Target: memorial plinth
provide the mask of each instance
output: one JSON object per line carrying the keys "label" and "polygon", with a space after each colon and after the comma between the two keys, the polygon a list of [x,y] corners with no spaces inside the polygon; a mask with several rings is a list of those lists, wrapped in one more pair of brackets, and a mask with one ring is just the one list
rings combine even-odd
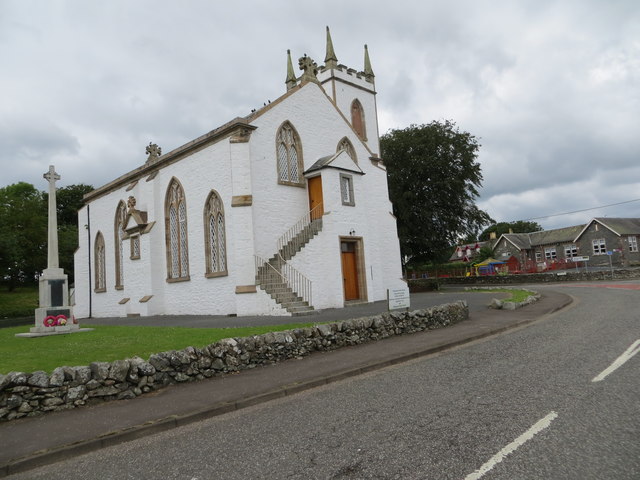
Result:
{"label": "memorial plinth", "polygon": [[53,166],[49,166],[49,171],[42,176],[49,182],[48,217],[48,266],[43,272],[39,279],[39,308],[35,309],[35,326],[30,329],[30,333],[19,334],[15,335],[28,337],[88,331],[93,329],[81,329],[73,314],[73,307],[69,305],[68,282],[68,277],[59,266],[58,255],[58,244],[55,181],[60,179]]}

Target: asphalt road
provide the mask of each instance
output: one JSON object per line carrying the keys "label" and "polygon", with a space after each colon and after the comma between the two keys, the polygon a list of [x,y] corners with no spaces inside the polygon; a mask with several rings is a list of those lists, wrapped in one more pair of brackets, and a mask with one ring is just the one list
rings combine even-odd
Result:
{"label": "asphalt road", "polygon": [[599,286],[553,286],[578,298],[574,306],[527,327],[429,357],[368,374],[110,448],[11,477],[17,479],[248,479],[340,479],[344,478],[409,479],[640,479],[640,355],[632,356],[599,382],[592,381],[640,338],[640,315],[637,308],[640,291],[637,284],[626,283],[622,289]]}

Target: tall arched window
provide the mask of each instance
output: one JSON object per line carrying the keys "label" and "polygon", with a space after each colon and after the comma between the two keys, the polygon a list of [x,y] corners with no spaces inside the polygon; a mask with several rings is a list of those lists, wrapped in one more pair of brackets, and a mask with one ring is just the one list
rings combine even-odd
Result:
{"label": "tall arched window", "polygon": [[355,99],[351,105],[351,113],[352,125],[354,129],[360,138],[365,141],[367,140],[366,134],[366,130],[364,114],[364,110],[359,100]]}
{"label": "tall arched window", "polygon": [[125,201],[120,201],[117,206],[114,223],[114,234],[115,256],[115,289],[124,289],[123,248],[124,250],[123,241],[124,243],[127,212]]}
{"label": "tall arched window", "polygon": [[95,287],[94,291],[97,293],[106,291],[106,283],[105,260],[105,244],[103,235],[99,230],[95,238],[94,249],[94,260],[95,282]]}
{"label": "tall arched window", "polygon": [[303,175],[303,163],[301,143],[298,135],[294,127],[287,121],[281,125],[276,136],[276,150],[277,156],[278,178],[278,183],[289,185],[304,186]]}
{"label": "tall arched window", "polygon": [[212,277],[226,275],[227,273],[225,222],[223,204],[219,195],[213,189],[209,195],[205,204],[204,213],[205,252],[206,264],[206,277]]}
{"label": "tall arched window", "polygon": [[186,203],[184,191],[177,179],[173,178],[170,183],[167,190],[165,202],[165,220],[167,252],[167,276],[168,280],[189,280],[188,252]]}
{"label": "tall arched window", "polygon": [[338,144],[336,151],[338,152],[341,150],[345,150],[346,152],[352,160],[356,163],[357,163],[357,159],[354,147],[347,137],[344,137]]}

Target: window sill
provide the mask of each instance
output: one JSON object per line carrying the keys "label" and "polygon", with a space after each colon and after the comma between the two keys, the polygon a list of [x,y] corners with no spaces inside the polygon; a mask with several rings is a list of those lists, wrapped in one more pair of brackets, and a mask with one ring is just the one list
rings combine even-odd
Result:
{"label": "window sill", "polygon": [[205,278],[214,278],[219,277],[228,276],[228,271],[224,270],[226,271],[216,272],[205,273]]}
{"label": "window sill", "polygon": [[306,187],[305,183],[289,182],[291,181],[278,180],[278,184],[288,186],[292,186],[301,188],[305,188]]}
{"label": "window sill", "polygon": [[168,283],[175,283],[187,281],[190,281],[190,276],[185,276],[187,277],[169,278],[167,278],[166,281]]}

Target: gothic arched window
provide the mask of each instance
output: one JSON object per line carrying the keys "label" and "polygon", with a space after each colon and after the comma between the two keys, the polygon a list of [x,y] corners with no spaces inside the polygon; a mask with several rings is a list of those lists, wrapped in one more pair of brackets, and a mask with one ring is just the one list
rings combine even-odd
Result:
{"label": "gothic arched window", "polygon": [[344,137],[338,144],[336,151],[338,152],[341,150],[345,150],[346,152],[352,160],[356,163],[357,163],[357,158],[354,147],[347,137]]}
{"label": "gothic arched window", "polygon": [[225,222],[223,204],[219,195],[213,189],[209,195],[205,204],[204,216],[205,249],[206,267],[206,276],[209,277],[227,275]]}
{"label": "gothic arched window", "polygon": [[168,280],[189,280],[189,275],[188,252],[187,229],[187,216],[186,203],[184,191],[178,180],[173,178],[169,184],[166,195],[165,204],[165,219],[167,254],[167,276]]}
{"label": "gothic arched window", "polygon": [[99,230],[95,238],[94,249],[94,260],[95,282],[95,292],[97,293],[106,291],[106,283],[105,260],[105,245],[104,238],[101,232]]}
{"label": "gothic arched window", "polygon": [[367,140],[364,114],[364,110],[359,100],[355,99],[351,105],[351,115],[352,125],[354,129],[360,138],[365,141]]}
{"label": "gothic arched window", "polygon": [[301,143],[298,135],[294,127],[287,121],[281,125],[276,136],[276,146],[278,177],[278,183],[289,185],[304,186],[303,175],[303,163]]}
{"label": "gothic arched window", "polygon": [[115,289],[124,289],[124,277],[123,258],[124,242],[127,213],[126,205],[124,201],[120,201],[117,207],[114,222],[114,234],[115,256]]}

